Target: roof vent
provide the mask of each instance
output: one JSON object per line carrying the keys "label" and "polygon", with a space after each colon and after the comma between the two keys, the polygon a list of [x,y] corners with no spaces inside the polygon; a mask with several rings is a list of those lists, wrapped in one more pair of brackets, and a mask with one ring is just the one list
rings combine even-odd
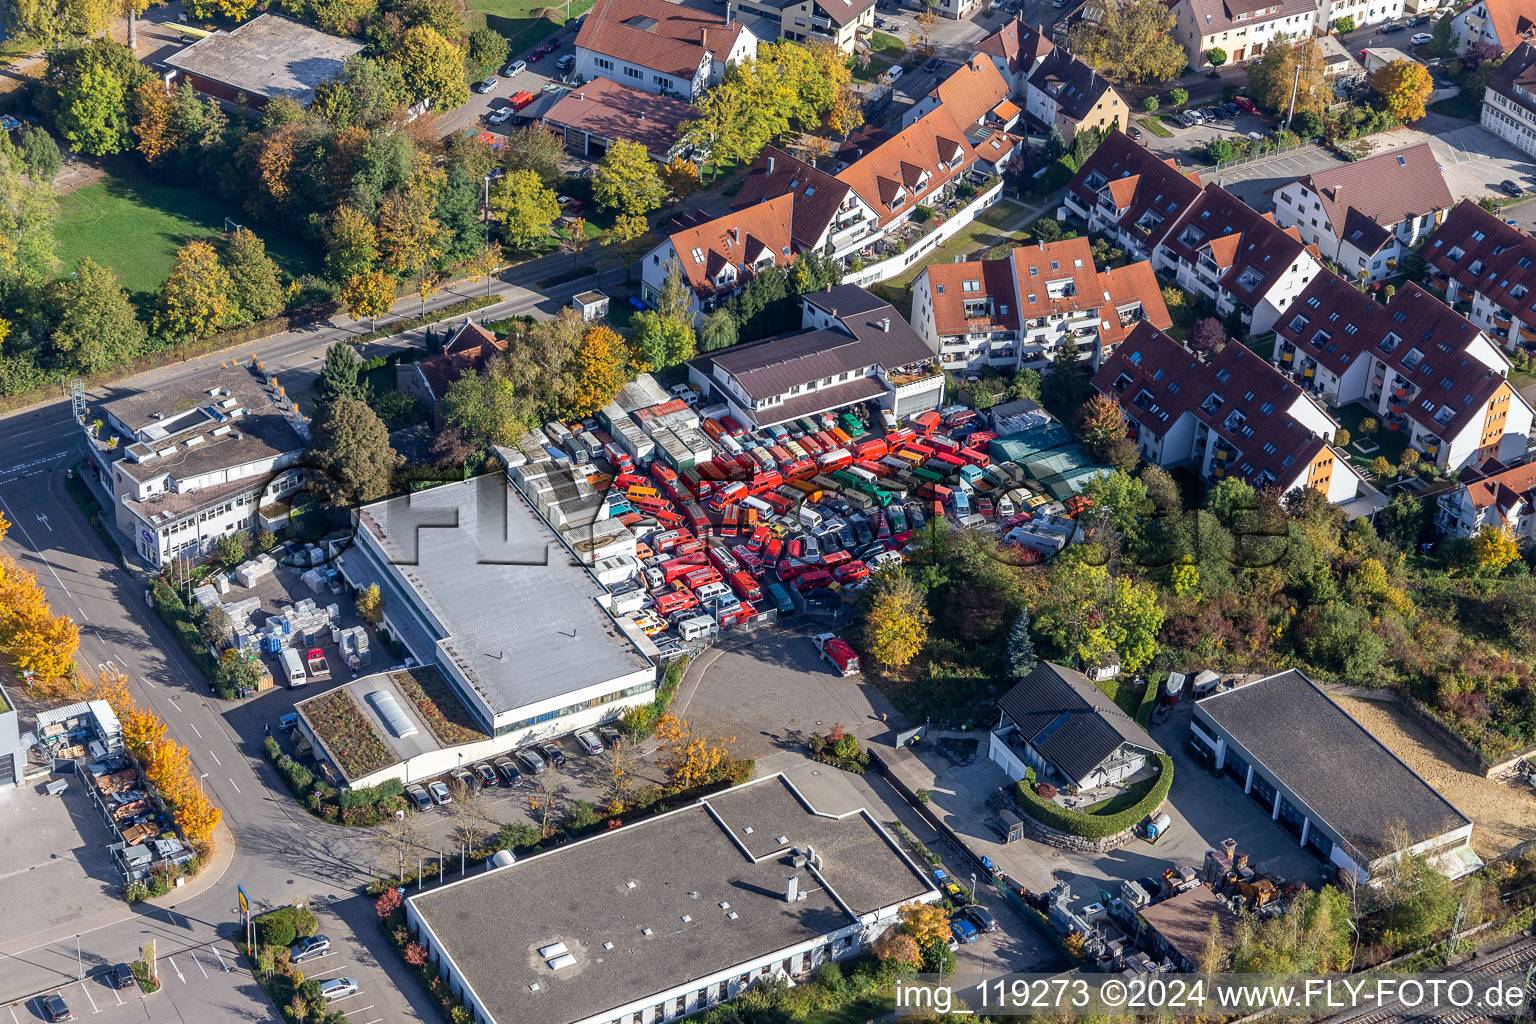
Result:
{"label": "roof vent", "polygon": [[729,910],[730,905],[727,901],[722,901],[718,904],[721,910]]}
{"label": "roof vent", "polygon": [[747,835],[753,834],[754,830],[751,826],[744,827],[744,834],[749,834]]}
{"label": "roof vent", "polygon": [[780,844],[786,844],[788,841],[788,835],[778,835],[775,841]]}
{"label": "roof vent", "polygon": [[606,950],[610,950],[614,948],[614,944],[610,941],[605,941],[603,944],[603,948]]}
{"label": "roof vent", "polygon": [[734,911],[732,911],[727,914],[728,920],[735,920],[738,918],[738,914]]}
{"label": "roof vent", "polygon": [[636,888],[637,884],[635,881],[628,881],[625,883],[627,889],[632,889]]}
{"label": "roof vent", "polygon": [[536,992],[540,990],[540,985],[536,982],[529,984],[529,990]]}
{"label": "roof vent", "polygon": [[568,948],[564,942],[557,942],[543,946],[539,950],[540,956],[546,959],[550,959],[568,953]]}
{"label": "roof vent", "polygon": [[548,961],[548,966],[555,971],[576,964],[574,956],[567,954],[563,954]]}
{"label": "roof vent", "polygon": [[691,923],[691,916],[686,914],[681,916],[682,923]]}
{"label": "roof vent", "polygon": [[642,927],[641,929],[642,935],[649,936],[653,934],[653,930],[648,927]]}

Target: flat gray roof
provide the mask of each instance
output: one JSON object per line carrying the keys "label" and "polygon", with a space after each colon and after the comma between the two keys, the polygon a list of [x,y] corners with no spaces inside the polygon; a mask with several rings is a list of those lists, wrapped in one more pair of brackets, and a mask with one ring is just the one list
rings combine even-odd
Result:
{"label": "flat gray roof", "polygon": [[1401,819],[1416,843],[1462,827],[1470,821],[1301,672],[1290,670],[1200,700],[1196,708],[1240,744],[1276,778],[1306,803],[1331,829],[1371,859],[1380,855],[1389,824]]}
{"label": "flat gray roof", "polygon": [[652,667],[596,603],[605,592],[508,482],[504,473],[496,472],[369,505],[360,511],[361,522],[404,576],[418,600],[444,625],[448,635],[435,638],[446,655],[497,715]]}
{"label": "flat gray roof", "polygon": [[365,45],[359,40],[330,35],[288,18],[265,13],[227,33],[215,33],[164,59],[168,66],[229,86],[252,96],[269,98],[286,94],[307,105],[317,85],[340,76],[344,60],[360,52]]}
{"label": "flat gray roof", "polygon": [[[933,889],[865,811],[838,818],[818,814],[780,774],[702,799],[694,805],[409,898],[489,1013],[500,1024],[575,1022],[736,966],[856,922],[858,915],[922,896]],[[790,865],[787,849],[810,846],[824,859],[819,877]],[[577,962],[558,970],[550,969],[538,949],[562,941]],[[786,880],[797,873],[806,899],[789,905],[783,898]]]}

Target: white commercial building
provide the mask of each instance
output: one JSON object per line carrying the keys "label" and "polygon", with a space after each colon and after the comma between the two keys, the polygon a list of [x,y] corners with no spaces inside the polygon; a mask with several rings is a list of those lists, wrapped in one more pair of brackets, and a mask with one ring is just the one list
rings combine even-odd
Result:
{"label": "white commercial building", "polygon": [[100,488],[112,498],[112,523],[141,557],[158,567],[177,557],[199,557],[210,553],[221,536],[256,530],[259,507],[288,498],[304,484],[305,472],[299,464],[309,427],[287,399],[245,368],[235,365],[100,403],[98,420],[88,411],[83,426],[90,462]]}
{"label": "white commercial building", "polygon": [[658,1024],[688,1016],[737,996],[760,982],[805,980],[822,964],[852,958],[895,922],[902,903],[937,901],[938,891],[867,809],[834,816],[818,811],[785,776],[777,774],[700,799],[691,805],[476,875],[405,900],[407,925],[477,1024]]}

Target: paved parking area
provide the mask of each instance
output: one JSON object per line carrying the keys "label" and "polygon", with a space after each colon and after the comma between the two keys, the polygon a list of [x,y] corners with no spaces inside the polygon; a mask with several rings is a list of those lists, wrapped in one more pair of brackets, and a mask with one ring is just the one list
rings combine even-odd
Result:
{"label": "paved parking area", "polygon": [[[1181,128],[1162,122],[1173,134],[1171,138],[1163,138],[1143,128],[1143,145],[1163,159],[1175,158],[1188,169],[1202,170],[1210,166],[1202,160],[1198,160],[1191,155],[1194,150],[1207,145],[1216,138],[1224,137],[1236,141],[1251,132],[1266,133],[1274,128],[1274,122],[1266,116],[1239,112],[1234,118],[1224,118],[1212,123],[1201,124],[1190,128]],[[1138,115],[1132,121],[1133,125],[1139,119]]]}
{"label": "paved parking area", "polygon": [[[145,995],[136,987],[119,991],[109,981],[110,966],[91,970],[83,981],[74,982],[28,1000],[7,1005],[10,1024],[47,1020],[40,1001],[49,993],[62,997],[76,1020],[89,1019],[100,1024],[139,1024],[152,1021],[185,1024],[216,1021],[264,1021],[272,1019],[271,1005],[230,942],[218,942],[159,957],[160,991]],[[352,1018],[359,1024],[369,1024],[366,1018]],[[7,1016],[0,1013],[0,1024],[7,1024]]]}
{"label": "paved parking area", "polygon": [[120,913],[124,907],[119,897],[121,877],[112,865],[107,848],[113,838],[76,778],[65,776],[70,787],[60,798],[44,795],[42,783],[20,787],[0,786],[0,817],[6,822],[0,836],[0,954],[16,953],[39,944],[44,934],[91,926],[93,919]]}

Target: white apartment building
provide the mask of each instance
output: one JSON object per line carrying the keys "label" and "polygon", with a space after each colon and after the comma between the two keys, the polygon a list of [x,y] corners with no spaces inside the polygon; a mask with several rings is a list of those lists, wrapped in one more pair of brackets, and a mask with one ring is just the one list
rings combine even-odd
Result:
{"label": "white apartment building", "polygon": [[177,557],[200,557],[211,552],[220,538],[230,533],[256,531],[260,506],[286,499],[303,486],[305,473],[299,465],[309,426],[288,402],[247,369],[236,365],[103,402],[96,409],[99,419],[88,412],[83,428],[91,465],[102,493],[111,497],[114,526],[140,556],[157,568]]}
{"label": "white apartment building", "polygon": [[1395,275],[1403,254],[1414,249],[1436,227],[1454,202],[1428,142],[1393,150],[1299,178],[1273,189],[1276,223],[1285,228],[1294,228],[1306,244],[1316,246],[1322,256],[1333,261],[1344,275],[1376,281]]}
{"label": "white apartment building", "polygon": [[1048,365],[1062,345],[1071,345],[1093,365],[1123,340],[1135,323],[1145,320],[1163,330],[1172,324],[1150,263],[1144,261],[1104,273],[1096,269],[1087,237],[1017,248],[1006,258],[929,265],[913,283],[913,327],[930,346],[938,348],[943,369],[955,371],[991,367],[1011,370]]}
{"label": "white apartment building", "polygon": [[1455,487],[1442,493],[1436,503],[1435,520],[1438,529],[1447,536],[1470,537],[1487,526],[1506,531],[1523,544],[1536,540],[1536,463],[1507,468],[1495,459],[1480,467],[1469,467],[1460,474]]}
{"label": "white apartment building", "polygon": [[741,22],[729,22],[719,15],[661,0],[600,0],[587,15],[575,42],[576,61],[573,71],[583,81],[603,77],[643,91],[681,98],[691,102],[698,99],[708,88],[722,80],[727,63],[741,63],[755,56],[758,40]]}
{"label": "white apartment building", "polygon": [[1507,350],[1519,346],[1527,351],[1536,350],[1536,240],[1470,201],[1463,201],[1451,212],[1418,252],[1430,264],[1432,277],[1446,287],[1446,300]]}
{"label": "white apartment building", "polygon": [[1506,54],[1536,37],[1536,12],[1516,0],[1480,0],[1456,14],[1453,19],[1453,35],[1457,52],[1464,53],[1474,44],[1482,44],[1496,47]]}
{"label": "white apartment building", "polygon": [[[1219,48],[1226,54],[1226,64],[1238,64],[1261,56],[1267,46],[1282,37],[1294,40],[1311,37],[1319,15],[1320,0],[1178,0],[1174,7],[1176,37],[1185,48],[1190,64],[1197,69],[1209,67],[1208,51]],[[1395,3],[1401,11],[1401,0],[1376,0],[1376,4]]]}
{"label": "white apartment building", "polygon": [[1485,86],[1480,119],[1485,128],[1528,154],[1536,156],[1536,47],[1522,41],[1504,60],[1489,78]]}

